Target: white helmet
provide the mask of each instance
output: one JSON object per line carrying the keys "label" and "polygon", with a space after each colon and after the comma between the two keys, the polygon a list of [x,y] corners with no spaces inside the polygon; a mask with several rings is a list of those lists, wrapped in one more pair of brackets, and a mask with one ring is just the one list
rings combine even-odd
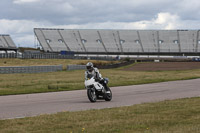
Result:
{"label": "white helmet", "polygon": [[86,65],[87,70],[91,72],[93,69],[93,63],[92,62],[88,62]]}

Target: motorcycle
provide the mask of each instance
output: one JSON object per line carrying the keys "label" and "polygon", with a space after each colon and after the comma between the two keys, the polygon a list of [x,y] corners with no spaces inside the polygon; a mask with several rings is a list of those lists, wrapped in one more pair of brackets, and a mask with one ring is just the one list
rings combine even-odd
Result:
{"label": "motorcycle", "polygon": [[[112,97],[112,93],[109,87],[108,88],[107,92],[105,88],[105,87],[94,79],[94,77],[90,78],[89,77],[86,81],[85,79],[85,88],[87,89],[87,93],[88,99],[92,102],[96,102],[96,100],[100,100],[111,101]],[[108,78],[105,78],[104,81],[105,84],[108,84],[109,81]]]}

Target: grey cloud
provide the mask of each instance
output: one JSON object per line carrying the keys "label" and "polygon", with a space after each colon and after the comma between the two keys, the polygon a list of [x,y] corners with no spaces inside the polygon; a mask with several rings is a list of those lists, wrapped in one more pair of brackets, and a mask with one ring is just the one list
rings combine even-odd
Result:
{"label": "grey cloud", "polygon": [[55,24],[79,24],[95,22],[104,22],[108,21],[119,22],[130,22],[144,20],[149,20],[153,18],[157,13],[162,12],[167,12],[165,11],[172,12],[182,13],[179,11],[181,7],[177,8],[176,0],[174,1],[170,0],[166,1],[158,0],[152,0],[147,2],[146,0],[135,1],[131,0],[117,0],[113,1],[107,0],[53,0],[41,0],[37,2],[20,4],[15,4],[10,0],[3,0],[3,4],[2,2],[1,5],[6,11],[4,13],[0,14],[0,18],[11,19],[25,19],[39,21],[43,20],[48,21]]}
{"label": "grey cloud", "polygon": [[[154,28],[156,29],[165,27],[169,25],[168,23],[161,25],[156,25],[154,21],[159,13],[169,13],[171,16],[176,15],[179,19],[173,21],[172,27],[181,28],[199,28],[200,18],[199,20],[200,12],[200,1],[198,0],[135,0],[38,0],[34,2],[16,3],[12,2],[15,0],[1,0],[0,5],[1,12],[0,15],[0,31],[9,32],[6,34],[13,34],[16,43],[22,43],[27,44],[28,41],[29,45],[33,40],[30,39],[33,34],[33,28],[52,27],[72,27],[79,28],[109,28],[109,27],[118,29],[121,28],[128,28],[132,26],[132,28]],[[13,22],[13,29],[11,26],[4,24],[8,27],[1,27],[1,20],[9,20],[8,22],[12,24]],[[170,19],[167,21],[171,21]]]}

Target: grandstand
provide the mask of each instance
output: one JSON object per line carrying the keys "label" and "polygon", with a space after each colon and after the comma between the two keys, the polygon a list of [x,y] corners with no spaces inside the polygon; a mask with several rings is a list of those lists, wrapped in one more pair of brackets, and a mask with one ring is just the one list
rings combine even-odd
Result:
{"label": "grandstand", "polygon": [[5,51],[6,52],[12,50],[10,51],[15,51],[16,53],[17,49],[17,48],[13,41],[9,35],[0,34],[0,51]]}
{"label": "grandstand", "polygon": [[200,55],[200,37],[199,30],[122,30],[88,29],[53,29],[39,28],[35,28],[34,31],[36,37],[41,46],[45,52],[53,52],[68,51],[72,51],[79,54],[90,54],[123,55]]}

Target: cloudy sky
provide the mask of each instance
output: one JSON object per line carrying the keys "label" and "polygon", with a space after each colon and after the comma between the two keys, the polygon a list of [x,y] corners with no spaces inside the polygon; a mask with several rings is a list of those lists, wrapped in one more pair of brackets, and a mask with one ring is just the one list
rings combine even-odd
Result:
{"label": "cloudy sky", "polygon": [[34,47],[35,42],[34,37],[33,28],[54,28],[77,29],[200,29],[200,0],[0,0],[0,7],[1,11],[0,16],[0,34],[10,34],[14,41],[17,46]]}

